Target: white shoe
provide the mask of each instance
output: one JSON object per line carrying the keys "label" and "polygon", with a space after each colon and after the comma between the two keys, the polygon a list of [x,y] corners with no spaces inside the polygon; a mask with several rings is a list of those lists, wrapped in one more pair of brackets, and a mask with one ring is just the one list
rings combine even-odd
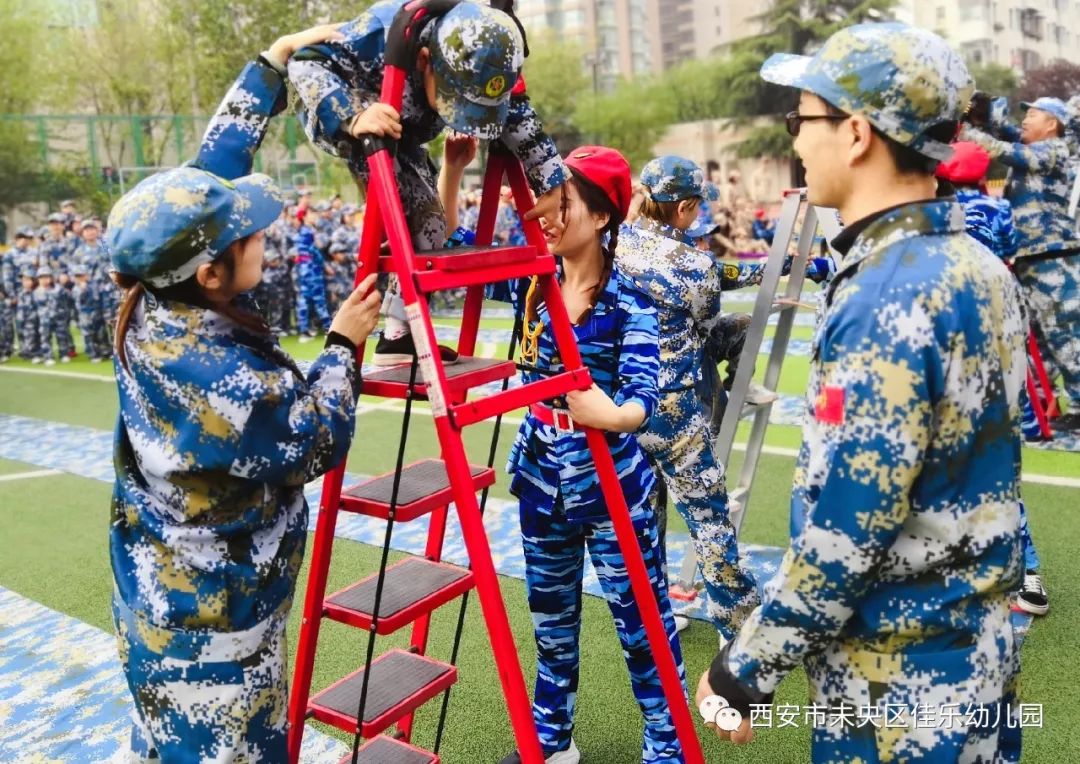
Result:
{"label": "white shoe", "polygon": [[298,341],[301,345],[313,341],[313,338],[305,334],[301,334]]}
{"label": "white shoe", "polygon": [[776,401],[779,397],[777,393],[769,390],[760,384],[752,381],[748,389],[746,397],[746,403],[753,405],[762,405]]}
{"label": "white shoe", "polygon": [[61,363],[69,363],[71,360],[71,358],[67,356],[63,356],[60,360]]}
{"label": "white shoe", "polygon": [[679,614],[674,614],[675,629],[676,633],[680,633],[688,628],[690,624],[690,618],[687,616]]}
{"label": "white shoe", "polygon": [[91,364],[96,364],[101,363],[103,359],[99,358],[94,358],[90,359]]}
{"label": "white shoe", "polygon": [[34,364],[39,364],[43,363],[43,359],[39,357],[36,357],[31,359],[31,363]]}
{"label": "white shoe", "polygon": [[56,361],[54,359],[50,358],[44,361],[44,366],[52,366],[56,365]]}
{"label": "white shoe", "polygon": [[566,751],[558,752],[545,759],[545,764],[579,764],[581,757],[580,752],[576,746],[575,742],[571,738],[570,746]]}

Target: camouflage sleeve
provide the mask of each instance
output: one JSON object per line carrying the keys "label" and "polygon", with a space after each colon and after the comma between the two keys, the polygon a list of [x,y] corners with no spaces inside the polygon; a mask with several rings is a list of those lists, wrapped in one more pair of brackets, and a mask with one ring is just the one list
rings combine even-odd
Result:
{"label": "camouflage sleeve", "polygon": [[1036,172],[1045,172],[1067,162],[1069,158],[1067,150],[1062,150],[1060,141],[1042,141],[1028,145],[997,139],[985,132],[966,125],[961,132],[960,139],[975,142],[984,148],[990,155],[1009,167]]}
{"label": "camouflage sleeve", "polygon": [[690,293],[690,309],[695,325],[700,336],[706,339],[710,337],[717,328],[722,318],[721,309],[721,278],[717,268],[711,266],[706,269],[704,280],[694,285]]}
{"label": "camouflage sleeve", "polygon": [[538,196],[565,183],[571,175],[559,154],[554,141],[544,131],[540,120],[526,95],[513,95],[510,100],[510,107],[505,130],[500,141],[521,160],[532,191]]}
{"label": "camouflage sleeve", "polygon": [[290,374],[262,375],[260,380],[265,386],[246,421],[230,471],[235,476],[274,484],[301,485],[327,472],[344,458],[350,445],[355,422],[355,403],[361,390],[354,354],[344,346],[334,345],[325,349],[313,363],[308,373],[306,388],[295,384]]}
{"label": "camouflage sleeve", "polygon": [[621,328],[618,371],[620,383],[613,401],[619,406],[632,401],[640,405],[645,411],[645,419],[638,431],[645,429],[659,400],[658,380],[660,367],[658,314],[655,308],[644,295],[640,295],[632,308],[625,311],[625,321]]}
{"label": "camouflage sleeve", "polygon": [[198,155],[192,165],[227,179],[234,179],[251,173],[254,156],[266,133],[270,118],[286,107],[286,88],[284,78],[271,67],[260,61],[248,63],[231,87],[206,129]]}
{"label": "camouflage sleeve", "polygon": [[997,244],[995,251],[1003,260],[1010,260],[1016,255],[1018,247],[1018,238],[1013,223],[1012,209],[1010,203],[1004,199],[995,200],[997,209],[992,221],[994,231]]}
{"label": "camouflage sleeve", "polygon": [[[807,458],[798,467],[807,473],[799,483],[813,485],[813,503],[801,533],[793,540],[761,606],[754,611],[728,649],[723,669],[739,684],[758,694],[771,693],[785,676],[807,656],[819,651],[843,629],[897,538],[910,510],[909,490],[920,475],[922,455],[928,445],[935,412],[927,378],[943,374],[931,327],[905,335],[902,328],[927,319],[924,314],[909,316],[910,305],[896,301],[881,311],[866,310],[866,301],[849,300],[828,317],[819,349],[820,359],[811,388],[818,390],[804,442]],[[792,503],[806,503],[809,499],[796,490]]]}
{"label": "camouflage sleeve", "polygon": [[721,279],[721,290],[730,291],[760,284],[764,273],[764,264],[738,263],[718,263]]}
{"label": "camouflage sleeve", "polygon": [[382,22],[373,14],[366,13],[340,29],[345,39],[302,48],[292,56],[288,65],[288,75],[302,103],[298,115],[308,139],[333,156],[346,156],[347,129],[354,116],[379,100],[384,63],[385,37]]}

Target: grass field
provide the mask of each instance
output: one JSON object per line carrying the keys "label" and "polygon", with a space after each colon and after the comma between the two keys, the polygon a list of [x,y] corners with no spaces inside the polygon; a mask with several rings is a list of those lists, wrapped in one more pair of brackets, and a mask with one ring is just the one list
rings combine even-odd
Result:
{"label": "grass field", "polygon": [[[65,474],[50,477],[0,481],[0,585],[106,631],[112,627],[109,611],[111,584],[107,550],[109,484]],[[1080,731],[1074,723],[1080,700],[1080,578],[1070,574],[1080,545],[1080,524],[1073,515],[1080,511],[1080,489],[1028,482],[1024,487],[1034,539],[1041,555],[1052,604],[1050,615],[1034,623],[1023,649],[1022,699],[1044,705],[1044,727],[1025,730],[1025,762],[1080,761]],[[586,761],[619,763],[639,760],[640,724],[609,614],[601,599],[586,597],[582,643],[582,675],[575,737]],[[497,761],[514,746],[476,600],[470,606],[442,754],[449,764]],[[0,412],[105,430],[114,427],[117,401],[109,367],[79,360],[38,373],[14,372],[29,365],[17,361],[0,368]],[[769,454],[762,459],[752,507],[742,532],[745,541],[786,547],[788,503],[794,458]],[[396,410],[377,410],[360,415],[349,470],[371,474],[392,468],[402,418]],[[762,729],[750,748],[723,747],[711,739],[705,744],[708,761],[800,762],[809,760],[809,729]],[[321,688],[361,663],[366,635],[330,622],[324,627],[314,685]],[[378,548],[338,539],[329,584],[336,588],[367,575],[378,567]],[[531,683],[534,667],[531,627],[521,580],[502,578],[502,586],[525,673]],[[1025,449],[1025,472],[1063,478],[1080,478],[1080,455]],[[695,681],[715,653],[715,633],[699,622],[682,637],[688,673]],[[457,612],[453,606],[438,611],[433,623],[432,655],[447,658]],[[437,455],[430,417],[416,417],[409,457]],[[780,391],[799,395],[805,390],[807,359],[791,357],[785,367]],[[807,698],[805,674],[799,669],[782,684],[776,701],[801,705]],[[431,745],[438,703],[428,703],[417,716],[415,741],[422,746]],[[785,450],[799,446],[798,428],[770,427],[767,444]],[[490,429],[477,426],[465,440],[475,462],[485,458]],[[0,460],[0,477],[36,470],[41,466]],[[516,426],[504,424],[496,465],[501,465]],[[313,358],[319,345],[285,342],[298,358]],[[403,635],[380,639],[380,649],[405,643]],[[681,520],[672,511],[668,530],[685,533]],[[295,607],[289,635],[294,649],[299,609]],[[484,327],[509,329],[509,320],[490,319]],[[494,488],[494,496],[507,497],[505,475]],[[809,330],[796,329],[795,337],[809,338]],[[305,566],[299,585],[303,591],[308,573]],[[740,454],[735,452],[731,472],[739,466]],[[494,349],[504,357],[505,345]]]}

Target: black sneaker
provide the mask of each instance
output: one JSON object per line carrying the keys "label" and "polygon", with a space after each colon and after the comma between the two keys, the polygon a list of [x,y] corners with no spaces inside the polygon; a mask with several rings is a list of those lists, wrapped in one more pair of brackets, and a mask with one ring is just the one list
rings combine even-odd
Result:
{"label": "black sneaker", "polygon": [[[385,367],[411,363],[416,351],[411,334],[405,334],[392,340],[386,339],[385,334],[380,334],[372,361],[375,366]],[[457,351],[442,345],[438,346],[443,365],[452,365],[458,363],[459,357]]]}
{"label": "black sneaker", "polygon": [[1050,424],[1052,429],[1056,431],[1076,431],[1080,430],[1080,412],[1073,412],[1053,419]]}
{"label": "black sneaker", "polygon": [[1023,585],[1015,600],[1015,606],[1025,612],[1035,615],[1045,615],[1048,611],[1048,598],[1040,576],[1035,570],[1028,570],[1025,574]]}

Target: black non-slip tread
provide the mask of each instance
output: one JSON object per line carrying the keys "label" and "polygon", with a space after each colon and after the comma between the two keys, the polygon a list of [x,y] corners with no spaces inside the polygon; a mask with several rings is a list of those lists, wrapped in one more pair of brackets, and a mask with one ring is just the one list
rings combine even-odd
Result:
{"label": "black non-slip tread", "polygon": [[[436,563],[420,558],[408,558],[387,568],[380,606],[380,618],[388,618],[419,601],[467,576],[469,571],[448,565]],[[373,611],[378,580],[376,575],[327,599],[328,604],[370,615]]]}
{"label": "black non-slip tread", "polygon": [[[450,483],[445,464],[441,459],[427,459],[405,467],[402,472],[397,501],[398,507],[410,504],[449,488]],[[393,493],[394,474],[390,473],[360,485],[349,489],[343,495],[372,502],[389,504]],[[487,468],[478,466],[471,466],[471,473],[474,478],[483,472]]]}
{"label": "black non-slip tread", "polygon": [[[372,665],[363,718],[365,723],[369,723],[404,701],[452,670],[450,666],[439,664],[407,652],[395,650],[376,660]],[[313,698],[312,703],[348,716],[355,716],[358,710],[364,673],[362,669],[344,681],[329,688]]]}

